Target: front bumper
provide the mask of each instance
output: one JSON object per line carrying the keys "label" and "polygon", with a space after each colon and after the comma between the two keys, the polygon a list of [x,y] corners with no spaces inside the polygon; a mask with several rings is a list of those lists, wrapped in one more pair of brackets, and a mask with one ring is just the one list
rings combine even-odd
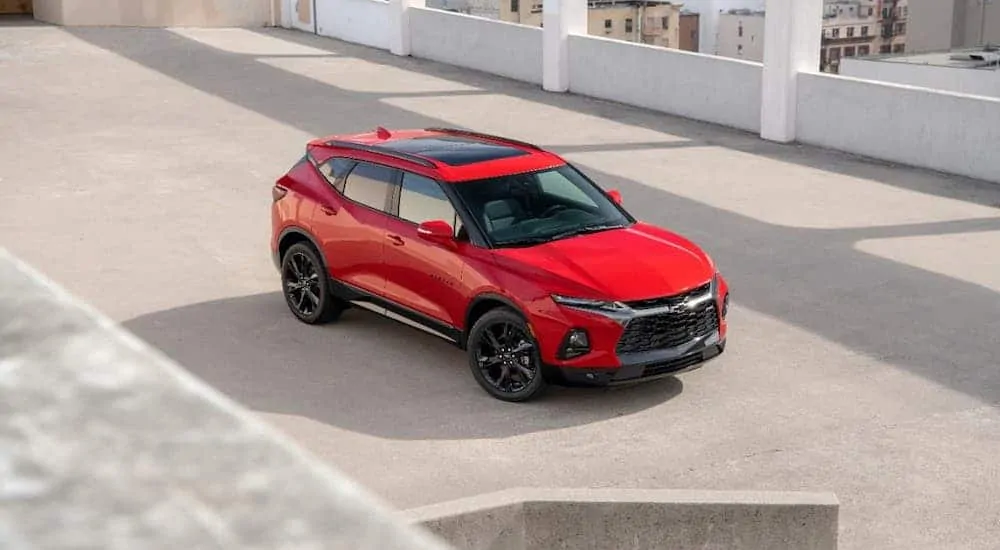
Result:
{"label": "front bumper", "polygon": [[700,368],[704,363],[722,354],[727,342],[716,332],[704,338],[673,348],[620,356],[621,366],[603,368],[549,367],[550,375],[557,381],[567,385],[607,386],[672,376]]}

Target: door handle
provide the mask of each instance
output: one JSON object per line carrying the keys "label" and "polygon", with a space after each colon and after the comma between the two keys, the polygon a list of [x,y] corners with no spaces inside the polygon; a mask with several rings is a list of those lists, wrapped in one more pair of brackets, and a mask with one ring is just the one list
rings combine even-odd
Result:
{"label": "door handle", "polygon": [[400,246],[404,245],[404,240],[398,235],[392,234],[388,234],[387,237],[392,243],[393,245]]}
{"label": "door handle", "polygon": [[337,210],[333,207],[329,205],[323,204],[324,205],[320,205],[320,209],[324,214],[329,215],[335,215],[337,214]]}

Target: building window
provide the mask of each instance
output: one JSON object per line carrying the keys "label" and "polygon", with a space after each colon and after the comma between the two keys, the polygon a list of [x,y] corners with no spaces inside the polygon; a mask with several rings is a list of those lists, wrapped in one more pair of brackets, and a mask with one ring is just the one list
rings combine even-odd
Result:
{"label": "building window", "polygon": [[884,45],[880,46],[880,53],[884,54],[889,53],[891,53],[891,46],[889,45]]}
{"label": "building window", "polygon": [[667,29],[669,29],[669,16],[666,16],[662,17],[662,28]]}
{"label": "building window", "polygon": [[848,27],[847,30],[847,37],[853,37],[855,33],[855,28],[853,27]]}
{"label": "building window", "polygon": [[840,36],[840,30],[839,28],[836,28],[832,29],[832,37],[835,38],[839,38]]}
{"label": "building window", "polygon": [[510,9],[512,13],[518,13],[519,11],[519,0],[510,0]]}
{"label": "building window", "polygon": [[870,46],[867,45],[863,45],[858,47],[858,57],[862,57],[870,55]]}
{"label": "building window", "polygon": [[740,22],[738,28],[738,35],[739,37],[743,37],[743,33],[744,34],[742,22]]}
{"label": "building window", "polygon": [[737,52],[739,56],[742,56],[743,52],[743,45],[741,44],[740,43],[737,47]]}
{"label": "building window", "polygon": [[628,33],[632,33],[633,31],[633,20],[630,18],[626,18],[625,21],[625,32]]}
{"label": "building window", "polygon": [[861,36],[865,37],[869,35],[869,30],[870,32],[869,26],[863,26],[861,29]]}
{"label": "building window", "polygon": [[901,35],[906,33],[906,24],[904,23],[897,23],[895,27],[895,34],[897,35]]}
{"label": "building window", "polygon": [[844,57],[854,57],[855,55],[855,47],[851,46],[852,47],[845,47],[843,53]]}
{"label": "building window", "polygon": [[612,20],[610,19],[605,19],[604,22],[604,27],[606,32],[611,32],[612,30]]}
{"label": "building window", "polygon": [[893,53],[903,53],[905,50],[905,44],[901,43],[900,43],[892,45],[892,49]]}
{"label": "building window", "polygon": [[867,15],[870,16],[872,16],[874,12],[873,8],[871,7],[869,7],[867,11]]}

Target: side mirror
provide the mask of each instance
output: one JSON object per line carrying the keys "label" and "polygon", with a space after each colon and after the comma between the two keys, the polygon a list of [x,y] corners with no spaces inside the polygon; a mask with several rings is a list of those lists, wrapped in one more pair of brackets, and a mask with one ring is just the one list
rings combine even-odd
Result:
{"label": "side mirror", "polygon": [[620,192],[616,189],[607,190],[607,194],[611,201],[618,205],[622,205],[623,200]]}
{"label": "side mirror", "polygon": [[426,240],[443,243],[452,241],[454,238],[454,231],[452,227],[448,222],[441,220],[429,220],[418,225],[417,232],[420,237]]}

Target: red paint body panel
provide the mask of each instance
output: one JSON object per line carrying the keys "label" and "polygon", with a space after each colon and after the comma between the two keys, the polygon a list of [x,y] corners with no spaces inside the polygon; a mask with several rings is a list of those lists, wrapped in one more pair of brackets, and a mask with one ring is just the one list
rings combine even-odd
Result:
{"label": "red paint body panel", "polygon": [[[528,320],[546,364],[567,368],[603,368],[623,365],[615,349],[625,327],[611,316],[556,304],[551,295],[624,302],[673,296],[706,285],[718,273],[712,259],[693,242],[669,230],[641,222],[622,228],[561,239],[526,247],[490,248],[459,240],[440,242],[419,235],[416,224],[353,202],[332,187],[311,162],[300,162],[276,183],[289,192],[273,204],[271,251],[277,256],[284,233],[291,228],[309,237],[320,249],[332,278],[370,293],[463,333],[469,329],[467,317],[476,299],[487,295],[500,297],[516,307]],[[311,141],[306,150],[318,166],[332,156],[375,162],[450,184],[565,165],[558,155],[515,144],[529,154],[453,167],[435,161],[433,167],[367,150],[331,147],[325,144],[332,140],[372,145],[387,141],[375,132],[344,136],[331,136]],[[566,333],[574,327],[586,329],[593,350],[580,357],[560,360],[559,353]],[[718,274],[716,308],[721,313],[729,292],[728,282]],[[436,135],[426,130],[392,131],[388,141]],[[725,315],[719,315],[719,338],[724,344],[728,329]]]}

